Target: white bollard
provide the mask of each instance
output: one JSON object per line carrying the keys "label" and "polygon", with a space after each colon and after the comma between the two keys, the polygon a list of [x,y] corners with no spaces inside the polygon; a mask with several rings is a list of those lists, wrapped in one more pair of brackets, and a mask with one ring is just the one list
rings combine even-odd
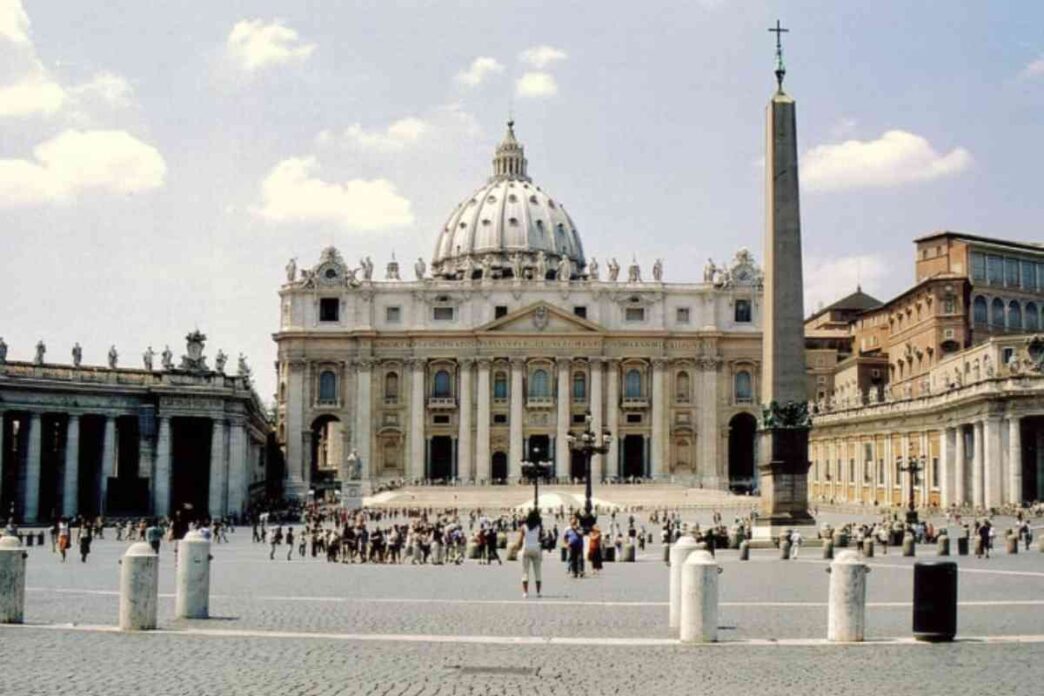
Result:
{"label": "white bollard", "polygon": [[183,539],[179,541],[177,559],[175,617],[180,618],[205,619],[209,617],[210,556],[211,542],[198,531],[194,530],[187,533]]}
{"label": "white bollard", "polygon": [[835,642],[860,642],[864,640],[865,630],[866,584],[866,575],[871,569],[859,559],[857,552],[846,550],[840,552],[827,570],[830,574],[829,593],[828,640]]}
{"label": "white bollard", "polygon": [[25,575],[27,554],[23,549],[17,537],[5,536],[0,539],[0,623],[22,623],[24,619],[25,589]]}
{"label": "white bollard", "polygon": [[130,546],[121,560],[119,619],[119,629],[124,630],[150,630],[155,628],[157,623],[157,605],[159,558],[148,543],[139,542]]}
{"label": "white bollard", "polygon": [[680,625],[680,641],[685,642],[717,642],[719,580],[720,568],[709,551],[697,550],[691,554],[682,567],[681,582]]}
{"label": "white bollard", "polygon": [[692,552],[696,550],[697,543],[691,535],[684,535],[674,544],[670,548],[669,593],[669,627],[676,630],[679,626],[680,614],[681,579],[682,566]]}

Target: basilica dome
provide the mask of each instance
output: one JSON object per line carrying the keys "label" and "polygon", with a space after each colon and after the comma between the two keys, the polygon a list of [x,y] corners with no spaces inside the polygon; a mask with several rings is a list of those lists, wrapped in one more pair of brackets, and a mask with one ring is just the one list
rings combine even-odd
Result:
{"label": "basilica dome", "polygon": [[523,146],[515,138],[513,122],[509,122],[506,136],[498,146],[493,161],[494,173],[487,183],[458,205],[452,212],[438,236],[432,263],[433,275],[444,278],[478,278],[487,273],[494,278],[523,277],[534,278],[543,273],[545,278],[553,278],[568,267],[570,278],[581,277],[586,263],[579,235],[572,220],[562,205],[527,177]]}

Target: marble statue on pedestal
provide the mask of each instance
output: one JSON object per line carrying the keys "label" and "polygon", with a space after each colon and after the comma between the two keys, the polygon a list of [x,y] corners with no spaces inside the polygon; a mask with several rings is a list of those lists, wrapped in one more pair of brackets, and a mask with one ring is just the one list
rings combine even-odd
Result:
{"label": "marble statue on pedestal", "polygon": [[82,348],[78,342],[76,342],[73,347],[71,351],[73,363],[74,367],[79,367],[82,362]]}
{"label": "marble statue on pedestal", "polygon": [[219,349],[216,355],[215,360],[215,368],[218,373],[224,374],[226,364],[228,356],[220,349]]}
{"label": "marble statue on pedestal", "polygon": [[615,257],[613,257],[607,264],[609,279],[612,282],[617,282],[620,270],[620,267]]}
{"label": "marble statue on pedestal", "polygon": [[155,354],[150,344],[147,348],[143,355],[143,360],[144,368],[149,371],[153,371],[153,360]]}
{"label": "marble statue on pedestal", "polygon": [[589,279],[595,281],[599,280],[599,266],[597,261],[593,256],[588,264],[588,273]]}
{"label": "marble statue on pedestal", "polygon": [[633,283],[641,282],[641,274],[640,267],[635,258],[633,256],[631,263],[628,268],[628,282]]}
{"label": "marble statue on pedestal", "polygon": [[297,272],[296,258],[291,258],[288,262],[285,268],[287,282],[294,282],[296,278]]}
{"label": "marble statue on pedestal", "polygon": [[116,349],[114,345],[111,345],[108,354],[108,364],[110,369],[116,369],[118,360],[118,354]]}
{"label": "marble statue on pedestal", "polygon": [[46,347],[42,339],[38,341],[36,347],[34,360],[34,364],[39,365],[44,365],[44,358],[46,351]]}
{"label": "marble statue on pedestal", "polygon": [[417,261],[414,266],[415,274],[417,280],[423,280],[426,272],[426,263],[422,257],[418,257]]}
{"label": "marble statue on pedestal", "polygon": [[0,337],[0,364],[6,363],[7,351],[7,345],[4,341],[2,337]]}
{"label": "marble statue on pedestal", "polygon": [[174,369],[173,354],[168,344],[166,345],[164,350],[161,355],[161,364],[164,370],[170,371]]}
{"label": "marble statue on pedestal", "polygon": [[652,272],[654,280],[657,282],[662,282],[663,268],[663,264],[662,259],[657,258],[653,266]]}

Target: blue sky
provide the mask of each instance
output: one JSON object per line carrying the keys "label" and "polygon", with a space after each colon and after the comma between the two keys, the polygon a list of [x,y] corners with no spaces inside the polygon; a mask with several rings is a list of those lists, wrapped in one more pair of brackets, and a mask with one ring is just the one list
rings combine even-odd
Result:
{"label": "blue sky", "polygon": [[1039,168],[1044,100],[1044,7],[1038,3],[693,1],[681,3],[585,2],[185,2],[0,0],[0,201],[4,243],[0,329],[14,359],[28,359],[40,337],[48,343],[48,359],[66,362],[73,341],[83,343],[86,362],[101,363],[114,342],[124,364],[138,365],[146,345],[183,351],[183,335],[198,325],[212,338],[209,352],[247,353],[266,400],[271,392],[278,289],[288,257],[310,266],[324,245],[335,244],[350,263],[371,255],[380,273],[393,250],[408,269],[418,255],[430,258],[438,228],[455,205],[483,182],[510,110],[535,180],[565,204],[579,228],[589,257],[638,258],[646,268],[663,256],[667,281],[697,280],[708,256],[722,262],[743,245],[762,257],[764,107],[774,87],[772,25],[778,16],[792,31],[785,38],[787,89],[798,101],[807,312],[861,284],[883,300],[910,283],[914,269],[911,239],[934,230],[950,229],[1025,241],[1041,241]]}

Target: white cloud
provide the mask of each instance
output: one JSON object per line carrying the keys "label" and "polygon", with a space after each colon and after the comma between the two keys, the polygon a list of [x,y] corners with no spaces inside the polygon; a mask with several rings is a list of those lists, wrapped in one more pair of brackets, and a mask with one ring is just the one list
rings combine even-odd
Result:
{"label": "white cloud", "polygon": [[828,305],[856,291],[857,287],[861,286],[863,290],[879,299],[888,299],[875,295],[890,276],[888,260],[882,255],[874,254],[805,258],[803,271],[804,289],[804,310],[807,317],[823,306]]}
{"label": "white cloud", "polygon": [[522,62],[536,69],[542,69],[556,61],[563,60],[568,57],[566,53],[561,50],[548,45],[542,45],[529,48],[520,53],[519,58]]}
{"label": "white cloud", "polygon": [[103,71],[96,74],[87,82],[72,88],[70,92],[77,97],[98,100],[112,107],[123,108],[130,106],[132,102],[133,88],[125,78],[112,72]]}
{"label": "white cloud", "polygon": [[0,159],[0,208],[67,202],[77,196],[91,192],[127,194],[150,190],[162,186],[167,167],[159,151],[124,131],[114,130],[67,130],[33,148],[33,159]]}
{"label": "white cloud", "polygon": [[939,154],[924,137],[901,130],[894,130],[884,133],[878,140],[866,141],[851,140],[836,144],[820,145],[806,152],[801,161],[802,186],[809,191],[831,191],[861,188],[886,187],[909,183],[927,181],[959,174],[971,165],[972,157],[965,148],[958,147],[945,154]]}
{"label": "white cloud", "polygon": [[503,72],[504,66],[495,59],[491,57],[477,57],[472,62],[467,69],[458,73],[455,78],[460,83],[470,87],[474,87],[479,85],[489,77]]}
{"label": "white cloud", "polygon": [[1025,66],[1018,76],[1022,79],[1035,79],[1044,77],[1044,56],[1040,56]]}
{"label": "white cloud", "polygon": [[22,117],[53,114],[61,109],[66,99],[65,89],[42,72],[23,78],[12,84],[0,86],[0,117]]}
{"label": "white cloud", "polygon": [[20,0],[0,0],[0,36],[16,44],[27,44],[31,41],[28,34],[29,28],[29,19]]}
{"label": "white cloud", "polygon": [[557,84],[553,76],[547,73],[541,72],[526,72],[516,83],[516,95],[520,97],[533,97],[537,98],[553,96],[557,93]]}
{"label": "white cloud", "polygon": [[313,175],[319,164],[314,157],[286,159],[276,165],[261,184],[262,206],[257,212],[271,222],[333,222],[350,229],[365,231],[383,230],[412,224],[414,220],[410,201],[399,194],[391,182],[384,179],[351,179],[343,183],[330,183]]}
{"label": "white cloud", "polygon": [[406,117],[392,123],[382,131],[373,130],[367,131],[358,123],[350,125],[345,131],[344,136],[347,141],[364,149],[386,152],[399,151],[416,142],[429,128],[428,124],[420,118],[412,117]]}
{"label": "white cloud", "polygon": [[270,22],[258,19],[240,21],[235,24],[228,37],[226,44],[229,55],[238,66],[248,71],[252,71],[269,66],[307,59],[315,51],[315,44],[301,42],[298,32],[277,20]]}

